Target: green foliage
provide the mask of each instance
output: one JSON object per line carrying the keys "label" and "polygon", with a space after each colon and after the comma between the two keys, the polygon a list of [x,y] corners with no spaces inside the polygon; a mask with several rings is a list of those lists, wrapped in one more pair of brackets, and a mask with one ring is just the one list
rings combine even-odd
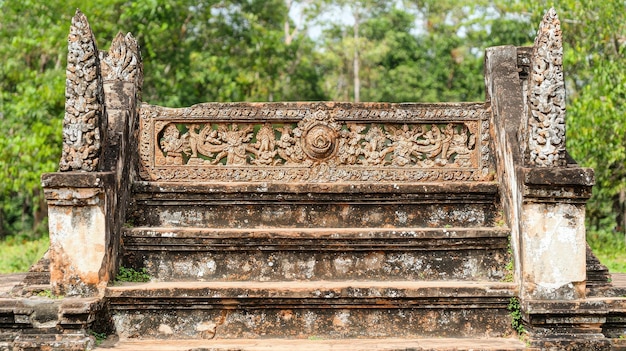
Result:
{"label": "green foliage", "polygon": [[44,297],[50,299],[61,299],[65,296],[60,295],[56,295],[50,290],[46,290],[48,289],[44,290],[43,290],[38,293],[37,296],[42,297]]}
{"label": "green foliage", "polygon": [[514,259],[513,252],[511,247],[510,242],[509,242],[507,250],[508,257],[509,259],[505,267],[505,273],[506,271],[503,281],[506,282],[514,282]]}
{"label": "green foliage", "polygon": [[[67,37],[71,17],[81,1],[44,1],[27,0],[23,1],[0,1],[0,98],[0,123],[4,127],[0,140],[0,239],[9,235],[37,238],[42,234],[37,230],[46,216],[45,207],[39,184],[41,173],[55,171],[61,152],[61,130],[64,107],[65,66],[67,51]],[[113,4],[122,2],[106,1],[81,4],[86,12],[96,14],[101,18],[111,18],[104,14],[114,10]],[[101,32],[108,25],[108,33],[101,36],[112,38],[114,22],[102,20],[93,26]]]}
{"label": "green foliage", "polygon": [[526,332],[523,322],[521,307],[519,299],[516,297],[512,297],[509,302],[507,309],[509,310],[511,318],[511,326],[520,336],[524,336]]}
{"label": "green foliage", "polygon": [[32,240],[34,239],[23,237],[8,237],[3,240],[0,240],[0,274],[8,273],[23,272],[27,271],[29,267],[42,257],[47,250],[49,245],[49,241],[47,235],[38,239]]}
{"label": "green foliage", "polygon": [[177,107],[208,101],[305,100],[323,100],[317,82],[317,72],[311,60],[314,44],[306,35],[297,35],[287,44],[282,35],[282,27],[289,19],[285,4],[280,0],[241,0],[202,2],[188,0],[131,2],[119,0],[88,1],[60,0],[40,1],[26,0],[22,1],[0,1],[0,90],[0,122],[3,126],[3,133],[0,137],[0,239],[8,235],[30,236],[36,239],[39,234],[35,230],[46,216],[39,180],[42,173],[56,171],[61,152],[65,73],[68,31],[75,8],[79,7],[88,17],[100,50],[106,50],[118,30],[130,31],[138,38],[145,61],[144,101]]}
{"label": "green foliage", "polygon": [[100,346],[107,338],[107,334],[105,333],[99,333],[92,330],[89,333],[90,335],[94,337],[96,346]]}
{"label": "green foliage", "polygon": [[133,268],[120,267],[115,279],[116,282],[149,282],[151,278],[145,267],[138,271]]}

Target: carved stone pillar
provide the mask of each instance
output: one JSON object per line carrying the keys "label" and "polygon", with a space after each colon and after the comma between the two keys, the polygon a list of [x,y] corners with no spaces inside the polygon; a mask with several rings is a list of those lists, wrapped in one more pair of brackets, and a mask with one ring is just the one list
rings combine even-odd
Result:
{"label": "carved stone pillar", "polygon": [[567,161],[565,146],[565,92],[562,69],[562,51],[560,26],[555,12],[552,8],[545,16],[530,56],[528,50],[511,46],[491,48],[486,51],[485,74],[488,99],[490,103],[494,120],[496,152],[505,210],[512,233],[511,241],[515,262],[515,276],[520,285],[520,294],[523,299],[540,300],[570,300],[585,297],[586,264],[585,225],[585,203],[591,193],[591,187],[594,183],[593,170],[577,166],[573,160]]}
{"label": "carved stone pillar", "polygon": [[86,296],[97,295],[98,290],[105,287],[110,277],[108,266],[107,242],[110,237],[111,221],[110,215],[112,204],[110,200],[113,196],[114,175],[110,172],[61,172],[44,174],[41,179],[48,205],[50,238],[51,284],[56,295],[74,296],[79,295]]}
{"label": "carved stone pillar", "polygon": [[119,34],[115,39],[108,53],[99,53],[87,18],[78,10],[73,18],[68,40],[69,46],[66,87],[66,110],[63,128],[64,141],[59,173],[43,174],[42,182],[48,203],[50,241],[51,283],[58,295],[97,295],[117,270],[121,228],[124,220],[130,186],[133,136],[137,123],[142,76],[141,61],[137,44],[132,36]]}
{"label": "carved stone pillar", "polygon": [[106,128],[106,120],[102,118],[104,112],[102,83],[98,50],[96,46],[95,39],[85,15],[78,10],[72,20],[68,39],[68,58],[66,74],[66,96],[65,113],[63,125],[63,144],[62,157],[60,163],[60,171],[96,171],[100,169],[99,164],[101,156]]}
{"label": "carved stone pillar", "polygon": [[527,297],[537,300],[568,300],[584,298],[586,289],[586,248],[585,225],[585,202],[591,195],[591,188],[594,183],[594,174],[592,169],[578,167],[574,164],[567,167],[544,168],[546,167],[522,168],[523,182],[522,235],[521,240],[524,244],[521,264],[524,269],[523,273],[526,281],[524,292]]}
{"label": "carved stone pillar", "polygon": [[[118,173],[123,174],[122,170],[129,155],[125,155],[131,141],[129,132],[136,129],[138,117],[137,110],[140,104],[142,80],[143,81],[142,63],[138,45],[130,33],[124,35],[120,32],[114,39],[108,52],[101,52],[101,65],[108,127],[107,132],[107,146],[104,159],[104,169],[113,171],[119,169]],[[122,153],[126,157],[119,157]]]}
{"label": "carved stone pillar", "polygon": [[93,295],[108,282],[109,274],[107,269],[102,270],[107,258],[106,248],[109,232],[110,199],[113,181],[111,174],[97,173],[102,167],[102,156],[106,135],[106,120],[104,116],[104,100],[99,57],[93,33],[84,14],[77,10],[72,22],[68,39],[68,53],[65,114],[63,126],[63,150],[58,173],[43,174],[42,183],[48,204],[50,247],[49,251],[50,259],[51,284],[57,295]]}
{"label": "carved stone pillar", "polygon": [[528,112],[524,114],[528,122],[522,124],[522,136],[527,137],[527,142],[522,143],[525,159],[525,167],[521,173],[523,179],[522,238],[524,248],[521,262],[527,282],[524,292],[528,298],[546,300],[584,298],[586,276],[585,203],[591,194],[591,187],[594,183],[593,170],[579,167],[572,159],[568,162],[565,147],[565,85],[562,66],[563,50],[560,23],[553,7],[546,13],[541,24],[532,50],[526,91]]}

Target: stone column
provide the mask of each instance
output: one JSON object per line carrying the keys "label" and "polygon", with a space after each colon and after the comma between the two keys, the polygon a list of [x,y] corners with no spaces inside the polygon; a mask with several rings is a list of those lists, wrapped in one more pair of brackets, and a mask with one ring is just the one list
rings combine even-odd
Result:
{"label": "stone column", "polygon": [[525,283],[523,292],[525,297],[537,300],[568,300],[584,298],[586,289],[586,257],[585,202],[591,195],[591,188],[594,183],[594,174],[592,169],[578,167],[574,163],[570,167],[540,168],[523,168],[523,196],[521,242],[523,242],[522,263]]}
{"label": "stone column", "polygon": [[48,205],[50,241],[49,253],[51,264],[51,284],[56,295],[87,296],[97,295],[100,289],[105,287],[110,277],[107,261],[107,247],[110,241],[112,224],[110,216],[114,185],[114,174],[110,172],[61,172],[44,174],[41,179]]}
{"label": "stone column", "polygon": [[610,342],[601,334],[606,312],[601,302],[586,299],[586,262],[585,205],[594,183],[593,169],[579,167],[569,156],[565,148],[565,86],[563,78],[561,34],[559,22],[553,8],[544,17],[533,48],[519,48],[508,46],[487,49],[485,60],[485,75],[487,99],[492,111],[497,168],[504,211],[511,230],[511,245],[515,262],[515,280],[519,285],[520,306],[528,344],[533,349],[567,350],[610,350]]}
{"label": "stone column", "polygon": [[109,273],[104,269],[106,257],[106,245],[110,236],[107,218],[110,213],[110,194],[112,190],[113,180],[112,174],[96,173],[103,168],[102,158],[106,143],[106,125],[103,89],[98,50],[95,43],[95,39],[85,15],[77,10],[72,22],[68,39],[68,53],[65,114],[63,125],[63,150],[58,173],[44,174],[41,179],[48,205],[50,244],[49,254],[50,258],[51,285],[57,295],[93,295],[108,281]]}

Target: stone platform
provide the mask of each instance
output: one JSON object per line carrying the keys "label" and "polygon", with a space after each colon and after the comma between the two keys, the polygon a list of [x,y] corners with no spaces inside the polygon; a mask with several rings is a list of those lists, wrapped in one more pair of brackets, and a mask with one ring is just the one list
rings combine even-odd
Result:
{"label": "stone platform", "polygon": [[[456,103],[357,103],[341,102],[205,103],[183,108],[171,108],[141,103],[143,68],[136,40],[129,34],[116,36],[108,52],[99,52],[86,17],[78,11],[70,27],[63,152],[59,171],[41,176],[48,207],[50,232],[49,263],[38,265],[9,298],[0,299],[0,350],[89,350],[106,335],[117,349],[249,350],[254,349],[532,350],[593,351],[623,350],[626,331],[626,304],[622,289],[611,284],[607,270],[585,245],[585,206],[595,180],[593,170],[581,167],[567,154],[561,30],[555,11],[550,9],[543,20],[533,47],[503,46],[485,49],[485,101]],[[119,271],[138,273],[147,283],[115,282]]]}

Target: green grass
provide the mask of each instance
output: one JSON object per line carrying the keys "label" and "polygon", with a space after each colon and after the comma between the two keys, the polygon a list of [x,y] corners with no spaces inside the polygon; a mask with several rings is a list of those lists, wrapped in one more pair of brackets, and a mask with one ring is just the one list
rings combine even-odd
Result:
{"label": "green grass", "polygon": [[49,247],[49,240],[47,236],[44,236],[38,239],[30,239],[19,237],[8,237],[3,240],[0,240],[0,274],[9,273],[26,272],[30,267],[33,264],[41,258]]}
{"label": "green grass", "polygon": [[626,273],[626,242],[623,234],[605,231],[587,231],[587,241],[600,261],[613,273]]}

